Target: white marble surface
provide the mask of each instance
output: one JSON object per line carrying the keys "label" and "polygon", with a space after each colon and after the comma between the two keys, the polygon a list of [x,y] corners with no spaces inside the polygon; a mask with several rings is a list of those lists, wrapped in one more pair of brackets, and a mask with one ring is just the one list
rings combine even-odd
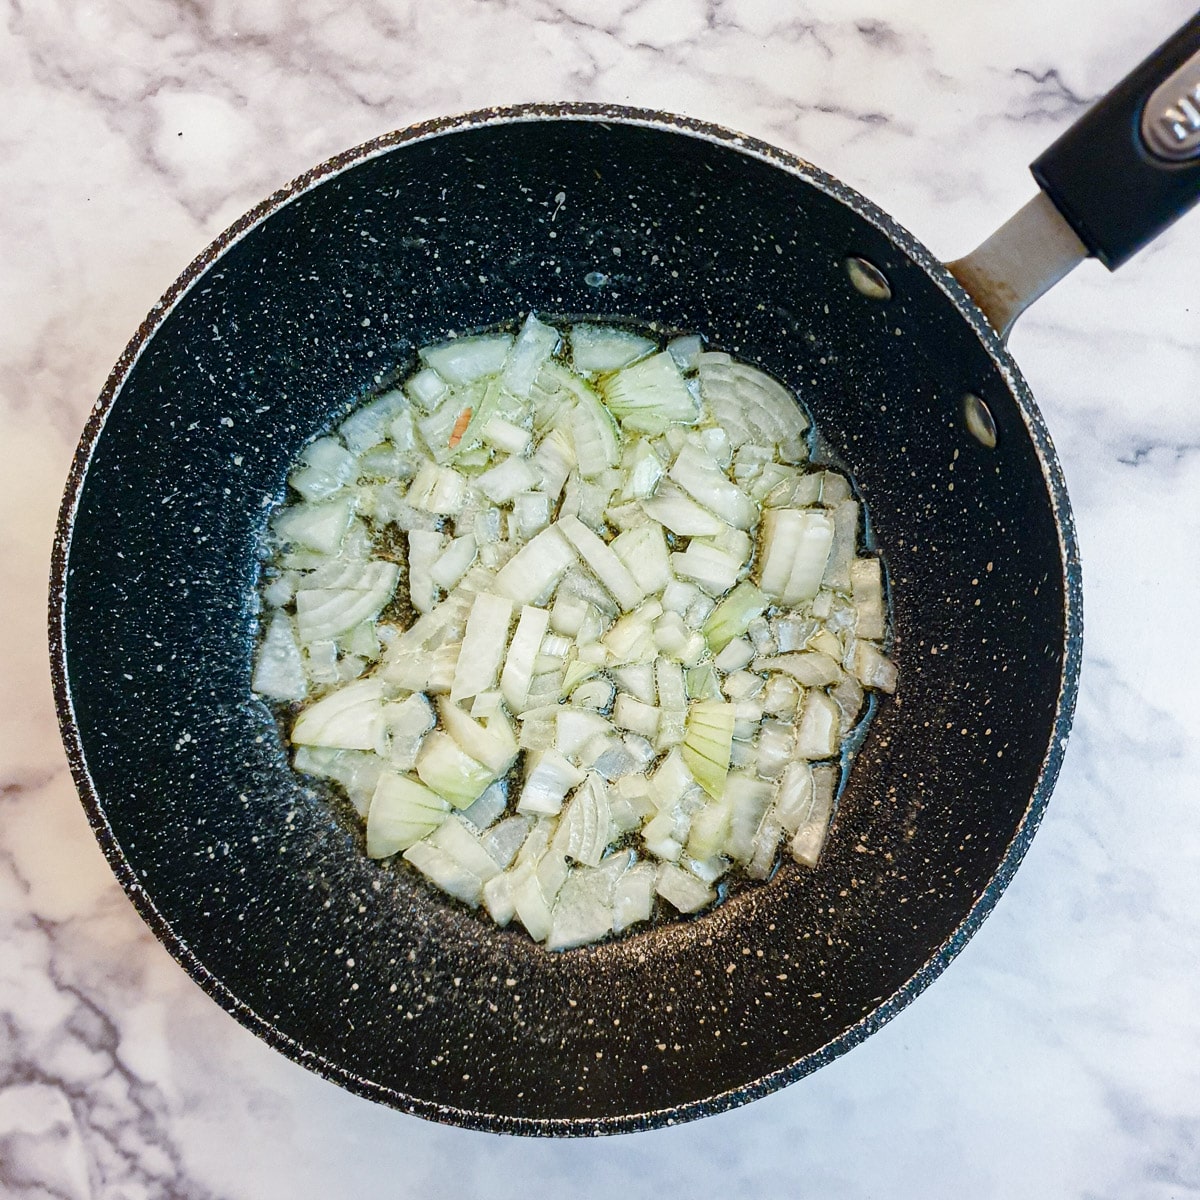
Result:
{"label": "white marble surface", "polygon": [[1192,690],[1200,671],[1195,625],[1200,568],[1200,329],[1194,312],[1200,217],[1194,215],[1115,277],[1088,263],[1022,321],[1012,344],[1046,413],[1072,489],[1084,557],[1087,647],[1078,719],[1060,784],[1034,848],[997,910],[945,977],[881,1033],[811,1079],[741,1110],[677,1129],[587,1143],[531,1142],[435,1127],[347,1095],[268,1050],[206,998],[150,936],[109,874],[80,810],[60,749],[48,681],[43,618],[49,549],[62,482],[87,411],[130,332],[181,267],[238,213],[310,164],[379,132],[439,113],[526,99],[582,98],[664,107],[719,121],[801,153],[857,186],[947,257],[968,248],[1032,193],[1026,165],[1081,107],[1192,12],[1186,0],[877,1],[632,0],[617,7],[573,0],[443,0],[441,4],[316,0],[9,0],[0,37],[0,263],[0,1100],[0,1192],[5,1196],[264,1200],[366,1195],[511,1197],[789,1194],[819,1197],[1178,1197],[1200,1191],[1200,711]]}

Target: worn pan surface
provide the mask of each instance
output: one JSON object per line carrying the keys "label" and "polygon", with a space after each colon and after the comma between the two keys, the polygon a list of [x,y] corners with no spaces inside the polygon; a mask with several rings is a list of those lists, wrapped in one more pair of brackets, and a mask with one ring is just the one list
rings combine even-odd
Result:
{"label": "worn pan surface", "polygon": [[[237,1019],[286,1054],[356,1092],[429,1118],[512,1133],[581,1134],[637,1129],[718,1111],[793,1081],[847,1050],[895,1014],[944,968],[991,908],[1029,845],[1054,782],[1074,702],[1082,623],[1076,545],[1062,479],[1039,414],[1007,350],[946,269],[906,232],[861,197],[809,165],[711,126],[632,110],[558,106],[490,112],[385,137],[320,167],[249,214],[193,264],[150,316],[115,369],[78,450],[59,529],[52,600],[53,660],[66,742],[82,798],[107,857],[145,920],[196,980]],[[373,864],[323,794],[292,773],[270,712],[250,694],[256,583],[268,514],[300,449],[425,342],[530,312],[627,317],[705,334],[712,344],[760,364],[799,393],[869,506],[872,535],[889,568],[900,691],[880,705],[842,793],[829,846],[815,872],[785,865],[770,885],[744,891],[716,912],[608,944],[552,955],[433,893],[410,875]],[[852,287],[843,264],[860,255],[886,273],[893,298],[873,301]],[[984,398],[999,432],[994,449],[973,438],[962,417],[965,392]]]}

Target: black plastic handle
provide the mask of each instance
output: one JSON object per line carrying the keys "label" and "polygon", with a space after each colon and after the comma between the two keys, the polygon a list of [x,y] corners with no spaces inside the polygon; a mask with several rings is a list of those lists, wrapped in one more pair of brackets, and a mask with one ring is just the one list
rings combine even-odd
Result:
{"label": "black plastic handle", "polygon": [[1030,166],[1034,177],[1092,255],[1114,270],[1200,201],[1200,17],[1199,13],[1085,114]]}

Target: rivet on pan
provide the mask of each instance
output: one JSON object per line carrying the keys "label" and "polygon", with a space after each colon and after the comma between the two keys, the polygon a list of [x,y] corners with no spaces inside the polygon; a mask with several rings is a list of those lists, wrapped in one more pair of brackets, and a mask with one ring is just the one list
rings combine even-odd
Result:
{"label": "rivet on pan", "polygon": [[879,268],[864,258],[853,256],[844,259],[844,267],[854,287],[863,295],[870,299],[883,301],[891,299],[892,291],[889,281]]}
{"label": "rivet on pan", "polygon": [[966,427],[972,436],[986,448],[995,448],[997,441],[997,429],[993,416],[984,401],[974,393],[968,392],[963,396],[963,410]]}

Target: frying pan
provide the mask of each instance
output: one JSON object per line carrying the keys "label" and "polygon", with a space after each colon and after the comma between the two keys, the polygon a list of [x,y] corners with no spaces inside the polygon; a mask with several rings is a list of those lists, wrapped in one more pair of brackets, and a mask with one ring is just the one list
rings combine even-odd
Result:
{"label": "frying pan", "polygon": [[[1040,197],[952,272],[877,208],[829,175],[771,147],[683,117],[583,104],[488,111],[390,134],[317,167],[240,220],[189,267],[151,313],[115,367],[82,438],[62,505],[51,587],[52,662],[63,737],[83,802],[107,859],[144,919],[199,984],[240,1021],[290,1057],[357,1093],[431,1119],[512,1133],[581,1135],[641,1129],[721,1111],[796,1080],[863,1040],[930,984],[977,928],[1018,866],[1048,802],[1071,721],[1081,649],[1080,569],[1066,491],[1044,424],[1002,338],[1021,307],[1088,253],[1115,267],[1191,203],[1196,193],[1200,18],[1185,27],[1034,165]],[[516,930],[501,931],[403,873],[370,862],[331,796],[292,772],[273,716],[249,691],[258,618],[254,601],[268,518],[300,449],[431,341],[531,312],[624,318],[702,333],[711,344],[760,364],[803,397],[823,434],[822,453],[848,469],[870,512],[870,537],[887,562],[900,690],[880,705],[845,777],[827,850],[816,871],[785,865],[767,886],[742,889],[716,911],[605,944],[549,955]]]}

